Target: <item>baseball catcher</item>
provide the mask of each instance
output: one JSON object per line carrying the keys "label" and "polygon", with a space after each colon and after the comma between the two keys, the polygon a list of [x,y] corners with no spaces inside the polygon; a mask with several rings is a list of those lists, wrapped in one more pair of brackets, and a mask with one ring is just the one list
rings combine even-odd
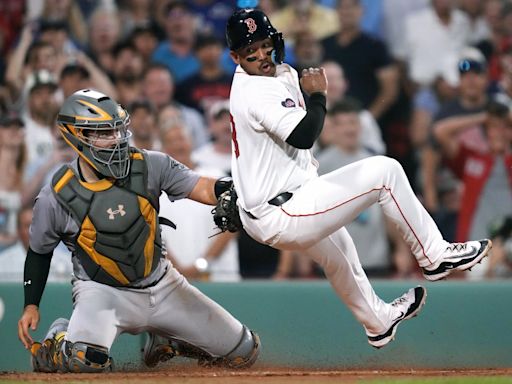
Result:
{"label": "baseball catcher", "polygon": [[[25,303],[23,313],[18,323],[18,335],[23,344],[31,353],[33,370],[43,372],[99,372],[112,370],[111,346],[119,334],[150,332],[142,355],[148,367],[177,355],[198,359],[202,366],[219,365],[235,368],[249,367],[257,360],[260,344],[258,336],[221,307],[187,282],[163,255],[158,214],[160,193],[164,191],[173,200],[187,198],[214,206],[222,194],[231,190],[224,181],[201,177],[174,159],[159,152],[143,151],[129,146],[129,117],[127,111],[108,96],[90,89],[84,89],[75,93],[65,100],[57,119],[61,135],[69,146],[78,154],[78,158],[61,168],[54,174],[51,184],[43,187],[35,202],[33,219],[30,231],[30,245],[25,262],[24,289]],[[39,304],[45,287],[53,251],[61,239],[71,251],[74,265],[73,294],[73,311],[70,319],[56,319],[42,342],[34,342],[28,331],[36,329],[40,319]]]}

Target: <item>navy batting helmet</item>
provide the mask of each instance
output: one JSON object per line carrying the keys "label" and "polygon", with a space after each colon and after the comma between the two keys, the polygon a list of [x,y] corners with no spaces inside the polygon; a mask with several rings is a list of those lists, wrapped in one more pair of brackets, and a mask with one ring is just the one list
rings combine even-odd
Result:
{"label": "navy batting helmet", "polygon": [[274,62],[278,64],[282,63],[284,59],[284,41],[281,33],[274,28],[265,14],[261,10],[255,9],[240,9],[235,12],[228,20],[226,28],[226,37],[229,48],[234,51],[252,44],[257,41],[263,40],[267,38],[271,38],[274,46],[272,57]]}

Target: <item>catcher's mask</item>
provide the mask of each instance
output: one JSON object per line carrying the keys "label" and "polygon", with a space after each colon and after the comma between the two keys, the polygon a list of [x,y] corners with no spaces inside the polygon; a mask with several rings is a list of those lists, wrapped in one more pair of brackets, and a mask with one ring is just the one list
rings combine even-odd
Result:
{"label": "catcher's mask", "polygon": [[263,40],[269,37],[273,43],[272,61],[277,64],[281,64],[284,59],[284,40],[281,32],[279,32],[273,27],[268,18],[261,10],[255,9],[240,9],[235,12],[228,20],[226,28],[226,38],[230,50],[235,51],[250,45],[257,41]]}
{"label": "catcher's mask", "polygon": [[[61,134],[66,142],[91,166],[103,176],[121,179],[129,175],[130,161],[128,140],[132,133],[128,130],[129,116],[126,110],[109,97],[100,92],[88,89],[84,89],[76,92],[66,99],[58,114],[57,121]],[[95,144],[100,140],[107,140],[112,145],[106,148]]]}

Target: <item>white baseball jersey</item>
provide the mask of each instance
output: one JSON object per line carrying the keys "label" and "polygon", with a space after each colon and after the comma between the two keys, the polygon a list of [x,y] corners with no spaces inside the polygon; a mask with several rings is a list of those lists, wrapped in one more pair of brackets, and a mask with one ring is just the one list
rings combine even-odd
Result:
{"label": "white baseball jersey", "polygon": [[[249,75],[239,66],[235,72],[230,98],[233,143],[232,172],[235,187],[238,193],[241,219],[246,232],[259,242],[281,249],[301,249],[321,266],[335,291],[365,328],[368,335],[378,335],[386,331],[400,314],[398,309],[378,298],[361,266],[355,245],[345,227],[372,204],[378,203],[386,216],[398,226],[421,267],[429,266],[439,260],[447,246],[435,224],[416,197],[400,164],[395,160],[382,156],[375,156],[351,164],[319,177],[310,151],[295,148],[287,144],[286,140],[306,114],[296,71],[286,65],[278,65],[275,77]],[[279,207],[267,202],[283,192],[292,192],[293,196]]]}
{"label": "white baseball jersey", "polygon": [[249,76],[239,65],[236,69],[230,95],[230,108],[232,116],[232,130],[233,142],[232,173],[236,190],[239,192],[239,205],[244,209],[258,216],[262,214],[261,210],[267,207],[267,201],[285,191],[293,191],[309,179],[317,176],[317,164],[309,150],[297,149],[285,142],[293,130],[306,114],[304,101],[301,91],[296,70],[285,64],[277,66],[276,77]]}

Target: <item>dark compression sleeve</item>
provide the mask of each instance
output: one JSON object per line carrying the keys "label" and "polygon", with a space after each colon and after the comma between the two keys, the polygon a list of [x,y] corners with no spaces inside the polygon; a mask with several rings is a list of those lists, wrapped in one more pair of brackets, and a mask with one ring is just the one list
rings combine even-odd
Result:
{"label": "dark compression sleeve", "polygon": [[53,252],[42,254],[37,253],[29,247],[24,267],[24,286],[25,306],[32,304],[39,306],[40,301],[46,284],[49,272],[51,260]]}
{"label": "dark compression sleeve", "polygon": [[307,108],[307,112],[303,119],[299,123],[292,132],[287,139],[286,142],[296,148],[303,149],[310,149],[320,134],[323,127],[326,111],[326,96],[320,92],[311,94]]}

